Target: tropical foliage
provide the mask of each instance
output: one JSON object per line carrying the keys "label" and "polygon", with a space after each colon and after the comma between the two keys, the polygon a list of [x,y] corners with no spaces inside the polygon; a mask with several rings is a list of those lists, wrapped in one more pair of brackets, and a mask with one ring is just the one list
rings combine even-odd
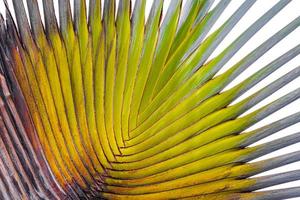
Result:
{"label": "tropical foliage", "polygon": [[[210,30],[231,1],[223,0],[212,8],[213,0],[190,0],[182,6],[182,0],[172,0],[168,8],[163,8],[164,0],[154,0],[149,15],[145,23],[145,12],[146,0],[137,0],[131,9],[131,0],[120,0],[117,9],[114,0],[90,0],[88,12],[85,0],[74,0],[74,17],[68,0],[59,0],[59,21],[56,17],[53,0],[42,0],[44,22],[42,20],[37,0],[27,0],[26,5],[21,0],[12,0],[16,21],[6,1],[7,10],[5,18],[0,18],[1,87],[0,94],[0,199],[203,199],[207,200],[218,199],[281,199],[300,196],[300,187],[275,190],[256,191],[275,185],[300,179],[300,170],[266,176],[252,177],[258,174],[300,160],[300,152],[295,152],[251,163],[252,160],[300,141],[300,132],[258,145],[252,144],[300,121],[300,113],[296,113],[265,126],[251,131],[247,129],[300,97],[300,88],[256,110],[247,113],[254,106],[288,83],[299,77],[300,73],[299,67],[287,73],[252,95],[240,101],[235,100],[300,53],[299,44],[271,62],[233,87],[223,90],[238,76],[275,45],[300,26],[300,17],[295,19],[223,73],[218,73],[227,62],[266,24],[291,1],[281,0],[268,10],[218,55],[209,60],[214,51],[256,1],[247,0],[218,28],[209,35]],[[29,18],[26,17],[25,6],[29,9]],[[166,16],[162,17],[162,10],[167,9]]]}

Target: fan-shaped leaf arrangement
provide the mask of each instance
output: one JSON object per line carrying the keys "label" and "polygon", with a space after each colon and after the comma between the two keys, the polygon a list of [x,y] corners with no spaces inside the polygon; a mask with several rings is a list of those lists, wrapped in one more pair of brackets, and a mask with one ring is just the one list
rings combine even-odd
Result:
{"label": "fan-shaped leaf arrangement", "polygon": [[227,90],[223,89],[260,57],[300,25],[300,17],[295,19],[226,71],[217,75],[219,71],[251,37],[291,1],[281,0],[252,24],[220,54],[209,60],[210,55],[256,1],[246,0],[216,31],[208,35],[209,31],[231,1],[223,0],[211,9],[213,0],[190,0],[182,7],[182,0],[172,0],[167,10],[166,16],[162,18],[163,0],[154,0],[148,19],[145,23],[145,12],[146,0],[137,0],[131,11],[131,0],[121,0],[117,9],[114,0],[105,0],[102,6],[101,0],[90,0],[88,14],[85,0],[74,0],[74,17],[72,17],[69,1],[59,0],[59,26],[56,17],[52,0],[43,0],[44,23],[42,22],[37,0],[26,0],[30,16],[27,20],[23,1],[12,0],[16,17],[16,25],[7,7],[6,21],[1,17],[0,27],[1,49],[0,187],[0,199],[195,199],[256,199],[281,199],[300,196],[300,187],[260,192],[256,190],[283,183],[300,179],[300,171],[293,171],[269,176],[251,177],[256,174],[300,160],[300,151],[261,161],[249,162],[257,158],[300,141],[300,132],[261,145],[250,145],[300,121],[300,112],[253,131],[245,131],[251,126],[300,97],[300,88],[248,114],[241,115],[255,105],[300,75],[299,66],[237,104],[233,101],[300,53],[300,45],[296,46],[235,86]]}

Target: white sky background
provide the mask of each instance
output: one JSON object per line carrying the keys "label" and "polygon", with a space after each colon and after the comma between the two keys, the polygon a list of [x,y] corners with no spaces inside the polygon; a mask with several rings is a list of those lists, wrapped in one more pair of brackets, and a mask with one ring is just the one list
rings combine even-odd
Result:
{"label": "white sky background", "polygon": [[[294,19],[300,15],[300,0],[294,0],[288,5],[278,14],[249,41],[240,50],[223,68],[220,72],[223,72],[242,58],[255,48]],[[300,28],[297,28],[296,30],[274,47],[267,53],[253,64],[232,83],[226,88],[229,88],[243,80],[267,64],[293,47],[300,43]],[[257,1],[225,39],[214,52],[211,58],[217,55],[234,40],[257,19],[279,1],[277,0],[257,0]],[[276,79],[300,65],[300,56],[299,55],[256,86],[240,98],[236,101],[238,101],[252,94]],[[298,100],[268,117],[261,122],[250,128],[253,129],[264,125],[284,117],[300,111],[300,100]],[[298,78],[263,101],[254,107],[252,111],[294,90],[300,86],[300,78]],[[245,0],[233,0],[219,19],[212,29],[210,33],[221,25]],[[262,143],[294,133],[299,132],[300,128],[300,123],[283,130],[260,142]],[[284,154],[295,151],[300,150],[300,143],[289,147],[260,158],[263,159]],[[291,170],[300,169],[300,162],[280,168],[264,173],[264,175]],[[298,181],[274,187],[272,189],[293,186],[300,186],[300,181]],[[147,0],[147,14],[148,14],[153,0]],[[1,13],[6,13],[2,1],[0,1],[0,7]],[[165,0],[166,7],[170,2],[172,0]],[[213,6],[217,4],[221,0],[216,0]],[[56,5],[57,10],[57,1],[55,0]],[[166,14],[166,8],[163,13]],[[11,0],[7,1],[11,4]],[[43,0],[37,0],[40,2]]]}

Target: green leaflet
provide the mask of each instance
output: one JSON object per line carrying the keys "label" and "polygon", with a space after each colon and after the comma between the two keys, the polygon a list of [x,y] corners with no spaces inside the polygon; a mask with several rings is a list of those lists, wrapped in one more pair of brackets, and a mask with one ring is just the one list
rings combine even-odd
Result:
{"label": "green leaflet", "polygon": [[132,25],[131,34],[131,42],[128,53],[127,70],[126,80],[125,82],[123,102],[122,117],[122,129],[123,139],[125,140],[129,139],[129,125],[130,107],[132,100],[132,96],[136,74],[138,70],[138,67],[142,50],[143,43],[144,37],[144,24],[145,12],[146,0],[137,0],[134,9],[131,20]]}
{"label": "green leaflet", "polygon": [[152,65],[147,81],[147,83],[143,93],[143,97],[141,102],[140,109],[143,110],[146,105],[151,101],[153,89],[155,84],[157,80],[156,79],[158,75],[163,67],[165,63],[173,41],[175,36],[176,27],[178,23],[180,10],[182,1],[178,0],[179,1],[172,1],[168,9],[168,11],[160,28],[160,33],[157,46]]}
{"label": "green leaflet", "polygon": [[117,19],[117,42],[118,42],[117,46],[116,71],[117,69],[115,81],[114,106],[114,128],[118,147],[124,146],[124,143],[122,133],[122,112],[124,92],[125,84],[127,69],[126,67],[128,59],[128,53],[130,42],[130,1],[122,1],[119,5],[119,9]]}
{"label": "green leaflet", "polygon": [[139,112],[140,104],[142,100],[142,94],[144,90],[147,83],[147,78],[151,69],[152,60],[154,59],[155,48],[157,44],[158,35],[158,31],[160,19],[162,12],[163,1],[156,1],[152,8],[147,24],[146,29],[147,31],[144,43],[144,46],[142,55],[138,70],[134,88],[131,106],[129,130],[132,130],[136,125]]}

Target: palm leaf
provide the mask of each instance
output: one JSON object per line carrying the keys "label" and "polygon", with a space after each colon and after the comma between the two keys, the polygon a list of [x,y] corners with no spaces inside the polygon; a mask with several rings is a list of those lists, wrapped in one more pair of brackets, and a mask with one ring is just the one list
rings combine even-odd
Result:
{"label": "palm leaf", "polygon": [[[8,2],[4,0],[6,8],[6,18],[0,17],[0,183],[0,199],[210,199],[279,199],[300,197],[300,187],[292,187],[284,189],[262,190],[279,184],[300,180],[300,170],[261,176],[264,172],[300,161],[300,152],[296,151],[278,156],[259,160],[257,158],[300,142],[300,133],[294,133],[268,142],[256,143],[300,121],[299,111],[253,130],[248,129],[277,111],[300,98],[300,87],[259,108],[254,107],[275,92],[300,76],[300,67],[296,67],[249,96],[240,100],[242,96],[294,58],[300,54],[300,43],[285,52],[234,86],[230,86],[237,78],[273,47],[300,26],[300,16],[294,19],[233,65],[222,72],[223,68],[255,34],[292,1],[281,0],[268,10],[217,55],[211,57],[220,44],[257,1],[253,0],[244,1],[237,10],[213,32],[213,27],[221,15],[232,2],[228,0],[221,1],[214,6],[214,0],[174,1],[166,8],[163,0],[153,1],[148,19],[146,15],[147,0],[137,0],[132,8],[130,0],[119,1],[118,8],[114,0],[96,1],[74,0],[74,17],[71,8],[70,1],[58,0],[60,18],[56,17],[53,0],[42,0],[44,22],[41,18],[38,0],[19,1],[12,0],[13,8],[9,8]],[[25,5],[30,12],[27,18]]]}

